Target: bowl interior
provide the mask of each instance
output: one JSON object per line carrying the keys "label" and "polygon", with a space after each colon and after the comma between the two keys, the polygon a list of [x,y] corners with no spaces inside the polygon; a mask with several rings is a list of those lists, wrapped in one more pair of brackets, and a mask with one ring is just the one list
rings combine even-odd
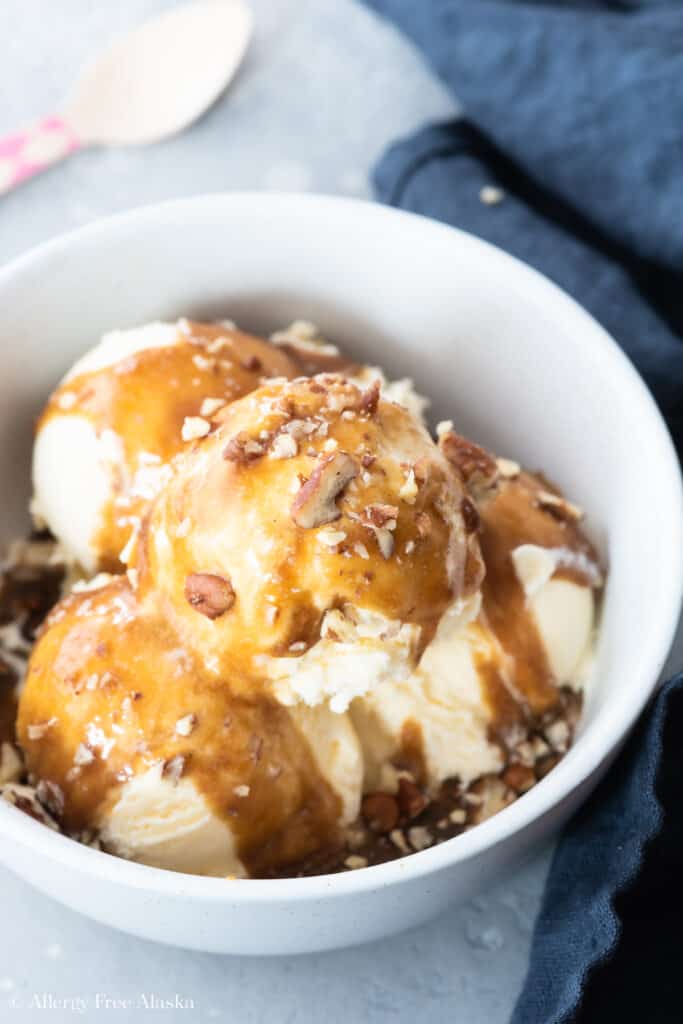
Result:
{"label": "bowl interior", "polygon": [[[105,222],[48,245],[0,272],[0,343],[3,355],[0,409],[1,542],[25,530],[32,418],[69,364],[108,329],[176,316],[229,317],[253,331],[269,331],[297,317],[312,320],[357,358],[382,365],[390,376],[410,375],[432,400],[431,419],[452,418],[460,431],[533,468],[541,468],[586,510],[588,528],[610,569],[595,668],[579,742],[556,772],[565,772],[566,788],[580,780],[570,767],[593,735],[593,752],[613,747],[655,684],[675,626],[681,586],[681,498],[677,466],[668,437],[652,401],[631,366],[588,315],[540,276],[477,239],[418,218],[362,203],[322,197],[214,196],[151,208]],[[582,760],[584,775],[593,762]]]}

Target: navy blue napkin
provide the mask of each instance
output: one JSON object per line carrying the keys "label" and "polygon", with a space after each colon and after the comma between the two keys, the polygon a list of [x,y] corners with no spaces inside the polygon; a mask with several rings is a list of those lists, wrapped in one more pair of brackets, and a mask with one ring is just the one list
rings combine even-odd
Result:
{"label": "navy blue napkin", "polygon": [[[622,345],[649,384],[681,452],[683,448],[683,2],[465,0],[365,0],[370,7],[392,19],[410,36],[465,107],[466,119],[430,127],[391,147],[376,170],[375,184],[381,200],[462,227],[498,245],[541,270],[586,307]],[[683,1020],[683,998],[676,989],[683,929],[683,816],[679,786],[683,771],[683,675],[669,682],[659,693],[612,771],[562,836],[552,864],[534,937],[529,973],[513,1016],[514,1024],[615,1020],[656,1023]]]}
{"label": "navy blue napkin", "polygon": [[566,829],[555,852],[534,933],[529,970],[511,1024],[558,1024],[568,1022],[679,1024],[683,1018],[683,999],[681,991],[681,932],[683,920],[681,777],[683,772],[683,677],[682,673],[666,684],[642,719],[615,766]]}

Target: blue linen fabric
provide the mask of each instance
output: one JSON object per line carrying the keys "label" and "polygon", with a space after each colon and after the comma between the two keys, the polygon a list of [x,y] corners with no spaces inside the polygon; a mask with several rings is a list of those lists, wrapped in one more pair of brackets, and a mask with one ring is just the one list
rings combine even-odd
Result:
{"label": "blue linen fabric", "polygon": [[[450,223],[491,241],[545,273],[585,306],[619,342],[643,375],[664,414],[679,452],[683,449],[683,2],[504,0],[364,0],[406,32],[465,107],[466,119],[431,126],[389,148],[375,171],[376,191],[382,201]],[[678,966],[683,936],[683,813],[679,782],[683,775],[683,674],[661,688],[614,767],[562,836],[553,859],[533,940],[529,972],[512,1018],[514,1024],[597,1021],[682,1022],[683,991],[679,995]],[[489,205],[480,198],[486,185],[502,190],[502,200]]]}

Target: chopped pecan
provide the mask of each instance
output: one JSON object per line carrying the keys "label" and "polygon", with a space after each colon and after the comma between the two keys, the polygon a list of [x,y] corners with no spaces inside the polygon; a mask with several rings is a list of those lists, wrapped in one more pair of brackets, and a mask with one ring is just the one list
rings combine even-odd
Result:
{"label": "chopped pecan", "polygon": [[195,728],[198,720],[196,714],[192,713],[188,713],[176,721],[174,730],[176,734],[185,737],[189,736]]}
{"label": "chopped pecan", "polygon": [[181,436],[183,441],[187,441],[196,440],[206,436],[210,432],[211,424],[204,418],[200,416],[187,416],[184,420],[181,431]]}
{"label": "chopped pecan", "polygon": [[344,865],[351,870],[357,870],[368,866],[368,859],[363,856],[355,854],[350,854],[344,861]]}
{"label": "chopped pecan", "polygon": [[439,446],[448,461],[458,469],[466,483],[483,484],[489,485],[494,483],[498,475],[498,470],[495,458],[486,450],[458,434],[452,429],[442,433],[439,437]]}
{"label": "chopped pecan", "polygon": [[310,478],[301,486],[294,499],[291,509],[291,517],[297,525],[304,528],[313,528],[336,520],[342,514],[334,502],[350,481],[358,475],[359,469],[358,464],[349,454],[338,451],[320,458]]}
{"label": "chopped pecan", "polygon": [[521,471],[520,465],[516,462],[507,458],[499,457],[496,460],[498,472],[500,476],[506,479],[513,479],[519,476]]}
{"label": "chopped pecan", "polygon": [[408,829],[408,840],[415,851],[420,851],[427,848],[433,844],[434,838],[430,831],[425,826],[415,826]]}
{"label": "chopped pecan", "polygon": [[410,820],[418,816],[427,805],[428,801],[414,781],[403,776],[400,776],[398,784],[398,803],[400,810],[402,816]]}
{"label": "chopped pecan", "polygon": [[394,537],[390,530],[385,528],[373,528],[379,549],[384,559],[389,559],[393,553],[395,544]]}
{"label": "chopped pecan", "polygon": [[78,746],[74,754],[73,762],[75,766],[83,767],[93,763],[95,760],[95,754],[91,748],[85,743],[81,742]]}
{"label": "chopped pecan", "polygon": [[173,785],[177,785],[185,770],[187,760],[190,755],[178,754],[171,758],[163,761],[161,772],[162,777],[167,778],[171,781]]}
{"label": "chopped pecan", "polygon": [[64,793],[59,785],[47,779],[41,779],[36,788],[36,797],[45,809],[56,818],[60,818],[64,810]]}
{"label": "chopped pecan", "polygon": [[0,787],[0,796],[13,805],[19,810],[52,829],[58,831],[58,825],[52,816],[40,802],[37,797],[36,792],[32,787],[16,783],[9,783]]}
{"label": "chopped pecan", "polygon": [[559,521],[572,522],[580,520],[583,516],[583,510],[578,506],[568,501],[560,495],[547,491],[539,491],[535,496],[539,506]]}
{"label": "chopped pecan", "polygon": [[193,573],[187,576],[185,584],[185,596],[190,605],[196,610],[210,619],[216,619],[229,610],[235,602],[235,592],[229,579],[216,574],[206,573]]}
{"label": "chopped pecan", "polygon": [[507,768],[502,777],[504,783],[509,787],[519,793],[524,793],[534,785],[536,781],[536,776],[533,768],[520,762],[513,762]]}
{"label": "chopped pecan", "polygon": [[397,828],[392,830],[389,836],[389,838],[393,845],[399,850],[401,854],[409,854],[411,851],[405,838],[405,836],[402,830]]}
{"label": "chopped pecan", "polygon": [[412,505],[415,504],[418,492],[418,483],[413,467],[408,472],[405,482],[399,490],[399,497],[407,503]]}
{"label": "chopped pecan", "polygon": [[288,432],[277,434],[273,441],[270,454],[273,459],[282,460],[296,456],[298,452],[298,443],[294,436]]}
{"label": "chopped pecan", "polygon": [[222,454],[224,459],[241,465],[247,464],[261,457],[265,453],[266,448],[262,441],[251,437],[245,432],[240,432],[231,439],[224,449]]}
{"label": "chopped pecan", "polygon": [[32,741],[42,739],[50,728],[56,724],[57,724],[58,720],[54,715],[50,719],[37,723],[32,723],[27,726],[27,733],[28,739]]}
{"label": "chopped pecan", "polygon": [[557,719],[545,728],[545,738],[554,750],[560,753],[564,753],[568,748],[571,741],[571,730],[567,722],[562,719]]}
{"label": "chopped pecan", "polygon": [[391,529],[395,528],[396,522],[400,509],[396,506],[380,503],[374,503],[365,507],[361,514],[361,522],[366,526],[377,528],[384,528]]}
{"label": "chopped pecan", "polygon": [[371,386],[362,392],[358,408],[360,412],[369,415],[373,415],[376,411],[379,402],[381,385],[379,379],[376,379]]}
{"label": "chopped pecan", "polygon": [[423,456],[415,462],[412,468],[418,485],[423,485],[428,479],[430,465],[431,459],[427,456]]}
{"label": "chopped pecan", "polygon": [[399,817],[399,806],[395,797],[386,793],[380,792],[369,794],[362,799],[362,814],[369,828],[374,832],[384,834],[388,833],[396,827]]}

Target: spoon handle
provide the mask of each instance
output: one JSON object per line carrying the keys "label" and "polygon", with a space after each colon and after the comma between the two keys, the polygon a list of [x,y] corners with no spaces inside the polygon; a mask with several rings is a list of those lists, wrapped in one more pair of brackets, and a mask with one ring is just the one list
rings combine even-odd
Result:
{"label": "spoon handle", "polygon": [[62,117],[56,115],[46,118],[24,131],[0,138],[0,194],[7,192],[24,181],[64,158],[82,146],[73,130]]}

